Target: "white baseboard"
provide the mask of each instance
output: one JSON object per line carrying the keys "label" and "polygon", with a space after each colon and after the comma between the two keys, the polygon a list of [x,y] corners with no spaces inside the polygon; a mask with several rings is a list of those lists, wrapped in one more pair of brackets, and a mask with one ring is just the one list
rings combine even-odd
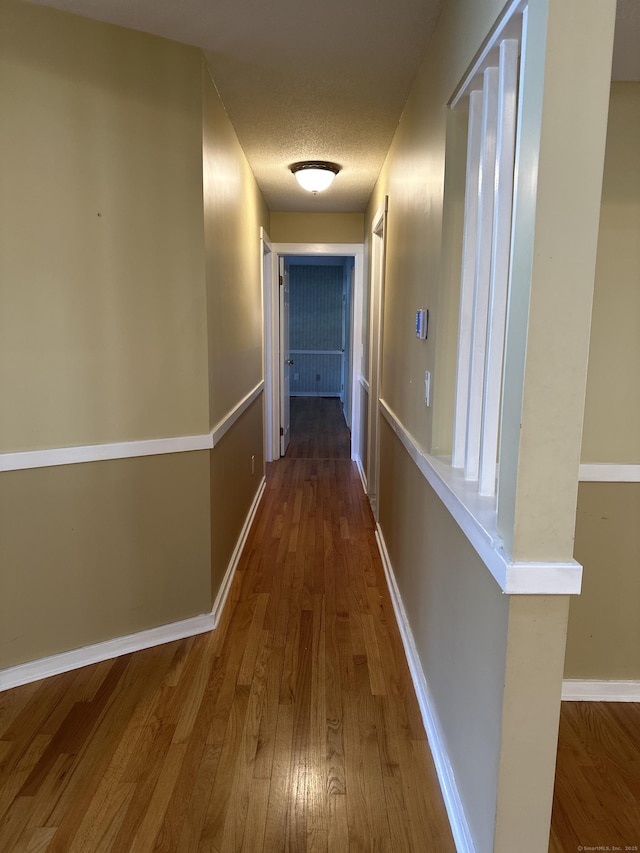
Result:
{"label": "white baseboard", "polygon": [[581,680],[565,679],[562,685],[562,701],[615,702],[640,702],[640,681],[636,680]]}
{"label": "white baseboard", "polygon": [[352,461],[355,461],[360,478],[363,488],[364,493],[367,494],[367,481],[365,473],[363,467],[361,459],[357,457]]}
{"label": "white baseboard", "polygon": [[266,478],[263,477],[248,514],[246,518],[238,540],[219,590],[213,605],[212,614],[214,623],[212,627],[217,627],[219,623],[231,586],[241,555],[247,540],[250,529],[266,486]]}
{"label": "white baseboard", "polygon": [[208,613],[198,616],[73,650],[19,665],[0,671],[0,691],[19,686],[133,652],[207,632],[213,629],[213,614]]}
{"label": "white baseboard", "polygon": [[376,537],[393,606],[410,670],[428,740],[445,804],[454,840],[458,853],[475,853],[475,847],[455,778],[454,772],[448,754],[441,724],[434,705],[397,584],[380,526],[377,524]]}
{"label": "white baseboard", "polygon": [[16,687],[126,654],[210,631],[217,627],[252,523],[265,487],[265,478],[263,477],[246,519],[211,612],[176,622],[120,637],[11,667],[0,671],[0,692]]}

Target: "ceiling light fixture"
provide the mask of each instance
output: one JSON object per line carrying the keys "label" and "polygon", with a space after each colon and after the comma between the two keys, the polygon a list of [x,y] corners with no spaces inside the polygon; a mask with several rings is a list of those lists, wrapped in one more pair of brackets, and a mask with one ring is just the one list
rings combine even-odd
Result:
{"label": "ceiling light fixture", "polygon": [[340,170],[340,167],[336,164],[324,161],[302,161],[291,165],[290,169],[296,178],[301,187],[314,194],[325,190],[329,187]]}

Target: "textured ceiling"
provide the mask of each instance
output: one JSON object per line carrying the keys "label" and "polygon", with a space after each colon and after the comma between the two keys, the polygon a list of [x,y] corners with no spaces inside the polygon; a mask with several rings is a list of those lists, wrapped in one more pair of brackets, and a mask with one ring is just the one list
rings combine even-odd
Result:
{"label": "textured ceiling", "polygon": [[[364,211],[444,0],[270,0],[39,0],[35,2],[201,47],[223,102],[271,211]],[[617,45],[613,79],[640,79],[640,0],[618,0]],[[314,196],[299,188],[287,166],[303,159],[325,159],[340,164],[343,168],[328,193]]]}
{"label": "textured ceiling", "polygon": [[[170,38],[202,48],[218,90],[269,207],[275,211],[364,211],[390,144],[443,0],[274,0],[78,0],[36,0],[45,5]],[[323,158],[343,166],[330,191],[314,196],[300,188],[287,167],[294,161]]]}

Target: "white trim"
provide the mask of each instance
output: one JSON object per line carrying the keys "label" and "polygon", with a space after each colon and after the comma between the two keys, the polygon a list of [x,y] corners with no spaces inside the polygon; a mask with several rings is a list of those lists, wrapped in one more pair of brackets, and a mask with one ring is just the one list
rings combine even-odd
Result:
{"label": "white trim", "polygon": [[468,404],[464,468],[465,479],[478,482],[479,472],[483,405],[488,324],[493,232],[494,228],[494,209],[499,76],[497,67],[487,67],[484,72],[480,164],[478,188],[478,214],[473,293],[473,303],[468,395]]}
{"label": "white trim", "polygon": [[356,465],[359,476],[362,484],[363,490],[365,495],[367,495],[367,481],[365,472],[360,457],[357,457],[354,461]]}
{"label": "white trim", "polygon": [[458,340],[452,464],[457,468],[463,468],[466,452],[467,423],[469,398],[469,377],[470,373],[476,251],[478,236],[479,184],[481,144],[482,92],[476,91],[470,94],[469,105],[467,159],[466,165],[464,223],[460,296]]}
{"label": "white trim", "polygon": [[36,681],[119,656],[210,631],[218,626],[238,564],[267,482],[263,476],[245,521],[211,612],[176,622],[58,654],[5,669],[0,671],[0,692],[15,687]]}
{"label": "white trim", "polygon": [[500,42],[505,39],[516,39],[520,40],[522,28],[522,16],[529,0],[513,0],[510,4],[505,8],[489,36],[474,61],[454,92],[449,102],[450,109],[455,109],[461,105],[461,101],[473,91],[481,88],[481,79],[485,69],[489,66],[498,64],[496,54]]}
{"label": "white trim", "polygon": [[214,448],[226,433],[239,419],[243,415],[264,389],[264,380],[259,380],[261,381],[218,422],[211,432],[211,447]]}
{"label": "white trim", "polygon": [[585,463],[580,465],[579,470],[579,478],[580,482],[624,482],[635,483],[640,482],[640,464]]}
{"label": "white trim", "polygon": [[209,434],[174,437],[93,445],[88,445],[19,452],[0,453],[0,472],[66,465],[186,452],[212,449],[250,406],[264,389],[264,383],[262,379],[252,391],[227,413]]}
{"label": "white trim", "polygon": [[382,204],[374,215],[370,235],[370,261],[369,276],[370,280],[369,327],[368,376],[370,387],[368,403],[367,444],[367,472],[368,496],[375,519],[378,519],[378,498],[380,479],[380,420],[378,404],[382,385],[382,351],[384,336],[384,314],[387,216],[388,212],[388,196],[385,196]]}
{"label": "white trim", "polygon": [[494,201],[494,217],[490,265],[485,374],[485,382],[483,395],[479,471],[479,490],[481,494],[491,496],[495,494],[497,465],[507,298],[509,287],[510,240],[515,152],[518,72],[518,41],[505,39],[500,45],[500,61],[498,73],[498,106]]}
{"label": "white trim", "polygon": [[449,756],[443,731],[429,688],[398,587],[380,526],[377,524],[376,538],[394,611],[396,617],[422,718],[448,816],[454,840],[458,853],[475,853],[475,847]]}
{"label": "white trim", "polygon": [[370,386],[368,381],[363,375],[359,375],[358,378],[358,382],[362,388],[366,391],[367,394],[370,394]]}
{"label": "white trim", "polygon": [[503,548],[497,528],[496,500],[492,497],[484,497],[479,494],[474,483],[466,482],[461,470],[452,468],[448,461],[424,453],[384,400],[380,400],[379,406],[384,418],[400,440],[414,462],[485,564],[505,594],[570,595],[581,593],[582,566],[574,560],[558,562],[539,562],[513,561]]}
{"label": "white trim", "polygon": [[[294,391],[289,394],[290,398],[297,397],[310,397],[321,398],[319,397],[328,398],[341,399],[341,392],[331,391],[307,392],[300,392]],[[345,422],[346,424],[346,417]]]}
{"label": "white trim", "polygon": [[0,454],[0,472],[110,460],[211,449],[211,435],[195,435],[157,439],[71,447]]}
{"label": "white trim", "polygon": [[351,457],[353,461],[360,459],[362,454],[361,439],[361,427],[362,419],[361,396],[356,378],[362,374],[364,279],[364,245],[359,254],[354,257],[354,264],[352,276],[351,299],[351,310],[349,322],[350,348],[349,346],[350,362],[351,423]]}
{"label": "white trim", "polygon": [[261,225],[260,234],[261,256],[260,260],[263,326],[263,358],[262,373],[265,384],[264,390],[265,399],[264,447],[265,463],[274,461],[273,446],[273,434],[274,426],[268,402],[273,398],[273,372],[270,366],[270,360],[273,351],[272,340],[272,310],[271,306],[274,270],[273,266],[274,258],[270,239],[265,229]]}
{"label": "white trim", "polygon": [[640,702],[640,681],[636,680],[581,680],[565,679],[562,685],[562,701]]}
{"label": "white trim", "polygon": [[0,671],[0,691],[26,684],[119,656],[210,631],[214,626],[212,613],[208,613],[198,616],[88,646],[19,665]]}
{"label": "white trim", "polygon": [[363,254],[363,243],[296,243],[272,242],[272,250],[275,254],[282,255],[293,255],[304,256],[309,255],[349,257]]}
{"label": "white trim", "polygon": [[217,629],[231,586],[232,582],[253,522],[260,502],[266,488],[266,478],[263,477],[248,513],[224,577],[219,589],[212,609],[213,627]]}
{"label": "white trim", "polygon": [[279,340],[279,284],[278,261],[280,256],[352,257],[354,261],[354,290],[352,294],[353,314],[351,357],[351,375],[352,411],[351,416],[352,444],[352,460],[359,454],[360,449],[357,445],[360,427],[360,416],[359,399],[356,395],[357,385],[355,378],[361,371],[362,316],[361,318],[364,287],[364,243],[282,243],[273,242],[270,247],[272,255],[272,281],[269,299],[265,293],[265,326],[271,331],[265,338],[265,376],[267,392],[265,398],[265,416],[272,429],[272,445],[265,458],[269,461],[280,457],[280,444],[279,431],[280,427]]}
{"label": "white trim", "polygon": [[298,354],[329,355],[341,355],[345,352],[342,349],[338,350],[321,350],[317,349],[313,350],[289,349],[289,354]]}

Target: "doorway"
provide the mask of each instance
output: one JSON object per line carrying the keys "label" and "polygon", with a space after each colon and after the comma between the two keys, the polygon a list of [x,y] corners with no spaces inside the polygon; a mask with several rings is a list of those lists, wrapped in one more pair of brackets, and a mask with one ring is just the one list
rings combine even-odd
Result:
{"label": "doorway", "polygon": [[369,417],[367,426],[366,453],[366,472],[363,481],[376,521],[378,520],[378,500],[380,473],[379,469],[380,449],[380,417],[379,404],[382,386],[382,352],[384,308],[386,231],[386,220],[389,197],[385,197],[384,203],[374,217],[371,235],[371,273],[369,299],[368,350],[368,383],[366,389]]}
{"label": "doorway", "polygon": [[[265,385],[268,391],[265,397],[267,436],[266,460],[273,461],[285,453],[287,442],[281,442],[281,432],[286,433],[291,413],[291,398],[305,402],[308,410],[313,401],[327,398],[343,408],[346,422],[352,433],[351,458],[360,464],[360,396],[353,391],[359,387],[362,374],[363,288],[363,244],[278,244],[274,243],[264,261],[272,266],[265,290]],[[290,322],[283,328],[281,316],[292,309],[291,273],[293,272],[293,327]],[[308,296],[320,281],[329,282],[322,295]],[[288,290],[287,307],[283,306],[285,282]],[[286,341],[284,330],[294,335]],[[304,285],[305,274],[314,269]]]}
{"label": "doorway", "polygon": [[[304,431],[308,436],[313,425],[312,414],[317,413],[317,430],[322,431],[326,408],[339,413],[348,428],[351,418],[351,400],[348,392],[351,343],[350,325],[354,260],[352,256],[324,256],[316,258],[301,255],[289,255],[280,258],[281,291],[281,360],[283,375],[281,399],[281,455],[285,455],[296,425],[304,424]],[[299,417],[292,418],[293,407]]]}

